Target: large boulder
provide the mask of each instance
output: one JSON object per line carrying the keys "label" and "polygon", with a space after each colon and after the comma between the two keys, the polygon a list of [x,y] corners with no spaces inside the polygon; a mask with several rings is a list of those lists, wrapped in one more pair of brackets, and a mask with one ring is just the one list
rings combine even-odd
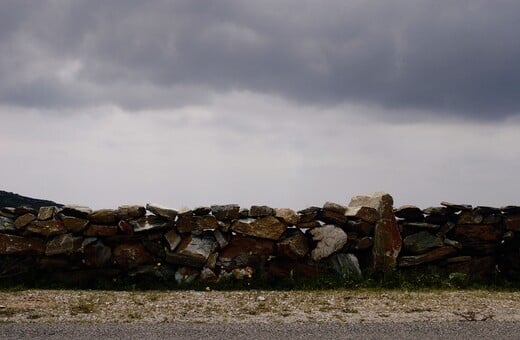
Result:
{"label": "large boulder", "polygon": [[324,225],[326,226],[315,228],[308,231],[313,236],[313,240],[317,242],[316,246],[311,252],[311,257],[314,261],[318,261],[329,256],[335,252],[341,249],[346,245],[347,241],[347,235],[341,228],[331,225]]}
{"label": "large boulder", "polygon": [[373,266],[376,271],[389,271],[395,268],[397,262],[397,258],[402,247],[402,241],[395,216],[393,210],[393,199],[391,195],[383,192],[377,192],[371,194],[353,197],[349,204],[349,208],[360,207],[367,207],[374,208],[379,214],[379,218],[376,223],[374,234],[373,259]]}
{"label": "large boulder", "polygon": [[125,243],[119,245],[114,248],[113,252],[113,256],[116,263],[121,267],[125,269],[132,269],[145,264],[149,264],[154,261],[153,257],[148,253],[144,246],[140,243]]}
{"label": "large boulder", "polygon": [[51,256],[61,254],[69,254],[79,249],[83,241],[83,237],[74,237],[72,233],[65,234],[59,235],[53,238],[47,242],[45,252],[45,256]]}

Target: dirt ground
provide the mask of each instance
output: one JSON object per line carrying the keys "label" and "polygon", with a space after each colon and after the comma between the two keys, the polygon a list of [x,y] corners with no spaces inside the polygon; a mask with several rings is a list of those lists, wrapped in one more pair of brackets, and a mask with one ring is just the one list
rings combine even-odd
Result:
{"label": "dirt ground", "polygon": [[397,291],[345,290],[311,291],[162,291],[136,292],[59,290],[26,290],[12,292],[0,290],[0,322],[147,322],[152,323],[171,322],[220,323],[283,323],[306,322],[398,322],[479,320],[520,321],[520,292],[496,292],[482,290],[413,292]]}

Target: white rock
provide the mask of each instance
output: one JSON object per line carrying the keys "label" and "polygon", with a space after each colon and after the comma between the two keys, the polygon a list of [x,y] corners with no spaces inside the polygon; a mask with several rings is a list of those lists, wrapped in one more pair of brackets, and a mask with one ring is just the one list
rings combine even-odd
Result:
{"label": "white rock", "polygon": [[318,241],[316,248],[311,251],[311,257],[314,261],[318,261],[329,256],[335,252],[341,249],[347,242],[347,235],[341,228],[331,225],[324,225],[326,226],[314,228],[309,231],[313,237],[313,241]]}

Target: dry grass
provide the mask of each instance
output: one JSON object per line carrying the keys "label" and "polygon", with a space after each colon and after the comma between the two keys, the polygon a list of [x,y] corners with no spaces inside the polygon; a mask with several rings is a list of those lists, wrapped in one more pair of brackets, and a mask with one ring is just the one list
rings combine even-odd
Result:
{"label": "dry grass", "polygon": [[208,291],[136,292],[49,290],[27,290],[14,292],[0,292],[0,322],[65,322],[69,321],[82,322],[199,322],[210,323],[233,322],[287,323],[296,322],[393,322],[480,320],[513,320],[520,321],[520,292],[492,292],[483,290],[469,291],[443,291],[421,292],[356,290],[300,291],[283,292],[277,291]]}

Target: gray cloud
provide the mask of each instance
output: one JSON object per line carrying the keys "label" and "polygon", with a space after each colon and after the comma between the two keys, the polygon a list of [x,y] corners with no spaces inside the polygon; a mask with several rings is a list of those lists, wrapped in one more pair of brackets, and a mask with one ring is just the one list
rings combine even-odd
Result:
{"label": "gray cloud", "polygon": [[187,1],[1,1],[0,10],[0,102],[8,105],[40,107],[67,107],[113,104],[130,110],[152,108],[177,107],[205,102],[213,95],[233,91],[248,91],[280,96],[297,103],[328,106],[347,102],[386,108],[387,112],[406,110],[473,119],[500,119],[520,112],[520,42],[518,38],[520,5],[519,1],[452,1],[448,2],[407,0],[387,2],[345,1],[310,2],[294,1]]}

